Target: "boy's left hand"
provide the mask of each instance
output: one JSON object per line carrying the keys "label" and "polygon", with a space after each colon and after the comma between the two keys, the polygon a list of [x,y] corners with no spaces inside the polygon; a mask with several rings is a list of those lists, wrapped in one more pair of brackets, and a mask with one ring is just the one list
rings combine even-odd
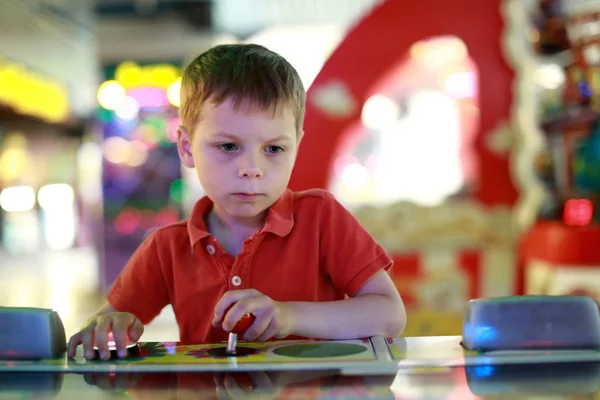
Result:
{"label": "boy's left hand", "polygon": [[[278,338],[283,338],[291,334],[292,330],[292,318],[290,310],[285,305],[285,303],[276,301],[254,289],[227,291],[216,305],[214,311],[213,326],[220,327],[227,332],[231,331],[244,314],[251,313],[255,315],[255,320],[243,336],[243,340],[250,341],[256,340],[261,341],[265,341],[273,337]],[[226,315],[223,314],[232,305],[233,305]]]}

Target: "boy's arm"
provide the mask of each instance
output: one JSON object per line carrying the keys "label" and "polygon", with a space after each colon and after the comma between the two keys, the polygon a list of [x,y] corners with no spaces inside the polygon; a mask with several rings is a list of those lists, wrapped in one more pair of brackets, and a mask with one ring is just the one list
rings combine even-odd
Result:
{"label": "boy's arm", "polygon": [[310,337],[337,339],[367,337],[379,335],[391,337],[398,336],[404,329],[406,322],[405,310],[400,295],[386,271],[390,269],[393,262],[385,251],[353,216],[330,194],[326,194],[320,210],[320,234],[321,262],[336,287],[344,291],[349,298],[341,301],[314,303],[296,302],[286,303],[282,306],[289,309],[293,326],[293,334]]}
{"label": "boy's arm", "polygon": [[400,335],[404,329],[406,322],[406,313],[400,296],[386,271],[380,270],[351,298],[344,300],[328,302],[292,302],[280,303],[284,310],[288,311],[292,324],[292,335],[316,338],[335,339],[351,339],[375,336],[396,337]]}

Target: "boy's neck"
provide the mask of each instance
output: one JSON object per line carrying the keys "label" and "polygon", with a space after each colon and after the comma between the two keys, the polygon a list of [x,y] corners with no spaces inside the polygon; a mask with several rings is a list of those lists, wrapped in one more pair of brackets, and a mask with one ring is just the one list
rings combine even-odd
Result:
{"label": "boy's neck", "polygon": [[245,220],[223,218],[213,209],[206,217],[206,222],[209,233],[217,239],[223,249],[231,254],[235,257],[242,249],[244,241],[263,227],[264,223],[264,217]]}
{"label": "boy's neck", "polygon": [[207,228],[211,234],[218,232],[224,233],[231,237],[242,238],[248,237],[250,236],[263,227],[267,212],[266,211],[252,218],[233,218],[223,214],[213,208],[207,216]]}

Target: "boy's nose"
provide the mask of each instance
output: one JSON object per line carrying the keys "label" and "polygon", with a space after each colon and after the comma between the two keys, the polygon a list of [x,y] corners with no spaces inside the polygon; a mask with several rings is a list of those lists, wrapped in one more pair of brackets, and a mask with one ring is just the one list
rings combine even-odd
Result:
{"label": "boy's nose", "polygon": [[262,172],[259,168],[255,167],[250,167],[252,168],[242,168],[240,171],[240,177],[250,179],[257,179],[262,177]]}
{"label": "boy's nose", "polygon": [[241,157],[240,161],[241,161],[239,172],[239,176],[243,178],[250,179],[256,179],[261,178],[263,174],[262,170],[261,165],[260,155],[252,154],[245,154],[245,157]]}

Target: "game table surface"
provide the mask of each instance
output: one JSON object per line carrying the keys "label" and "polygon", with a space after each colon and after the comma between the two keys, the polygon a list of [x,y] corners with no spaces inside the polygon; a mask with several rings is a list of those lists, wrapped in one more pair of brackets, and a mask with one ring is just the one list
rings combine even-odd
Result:
{"label": "game table surface", "polygon": [[140,353],[127,359],[86,361],[80,352],[73,360],[64,356],[48,360],[18,361],[0,361],[0,399],[41,398],[80,398],[85,400],[112,398],[163,399],[191,398],[356,399],[456,399],[553,397],[558,398],[600,398],[600,350],[547,350],[480,353],[462,348],[459,335],[439,337],[385,338],[379,337],[357,340],[328,341],[304,340],[239,343],[244,347],[251,348],[254,353],[241,357],[213,357],[209,351],[224,344],[181,345],[171,342],[156,342],[140,343]]}

